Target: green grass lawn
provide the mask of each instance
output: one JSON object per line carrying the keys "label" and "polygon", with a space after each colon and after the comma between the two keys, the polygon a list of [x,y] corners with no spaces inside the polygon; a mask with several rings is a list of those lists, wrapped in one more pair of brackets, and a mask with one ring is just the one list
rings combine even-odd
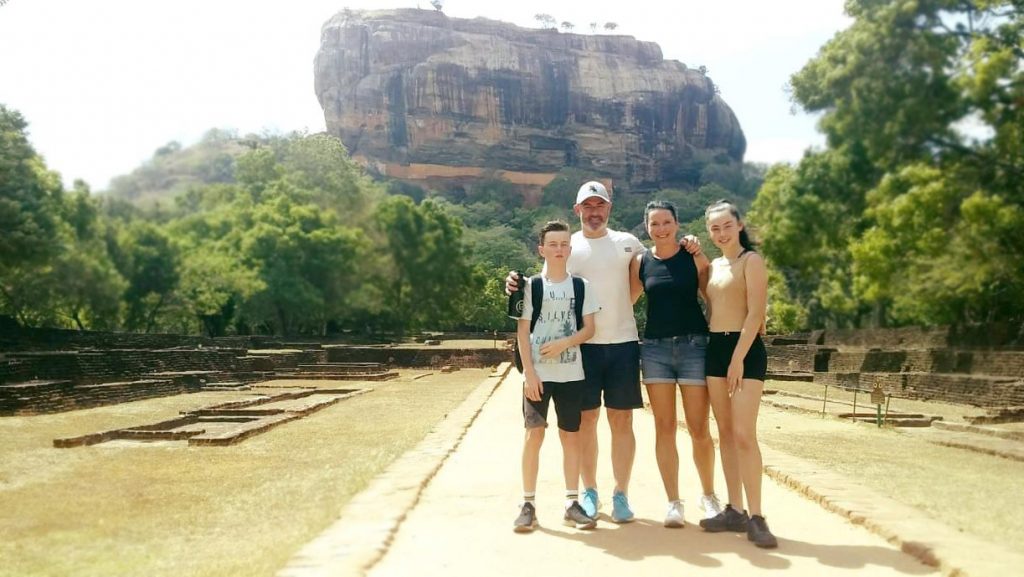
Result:
{"label": "green grass lawn", "polygon": [[[491,373],[490,368],[435,375],[414,381],[410,377],[425,371],[404,371],[399,380],[358,384],[346,381],[342,386],[373,386],[373,390],[229,447],[189,447],[182,442],[132,443],[122,441],[72,449],[52,449],[52,439],[155,422],[175,416],[180,411],[240,398],[242,393],[200,393],[52,415],[0,418],[0,575],[104,576],[121,575],[174,576],[273,575],[295,552],[337,519],[344,505],[393,460],[412,447]],[[306,386],[338,387],[338,382],[304,381]]]}

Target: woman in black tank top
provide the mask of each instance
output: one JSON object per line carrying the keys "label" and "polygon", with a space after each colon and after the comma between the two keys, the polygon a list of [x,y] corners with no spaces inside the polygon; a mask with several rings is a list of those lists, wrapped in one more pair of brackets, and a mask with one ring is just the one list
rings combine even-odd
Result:
{"label": "woman in black tank top", "polygon": [[634,298],[638,298],[641,290],[647,295],[647,318],[641,350],[642,374],[655,420],[657,461],[669,503],[664,525],[668,527],[683,527],[683,507],[679,492],[679,467],[676,443],[676,388],[681,392],[686,424],[691,437],[693,457],[703,491],[700,499],[705,518],[712,518],[723,510],[714,492],[715,449],[709,431],[709,399],[705,376],[705,356],[708,339],[708,324],[697,298],[706,286],[709,261],[699,250],[693,255],[682,249],[677,239],[679,228],[674,205],[661,201],[651,201],[645,211],[645,225],[654,245],[651,250],[637,256],[631,283]]}

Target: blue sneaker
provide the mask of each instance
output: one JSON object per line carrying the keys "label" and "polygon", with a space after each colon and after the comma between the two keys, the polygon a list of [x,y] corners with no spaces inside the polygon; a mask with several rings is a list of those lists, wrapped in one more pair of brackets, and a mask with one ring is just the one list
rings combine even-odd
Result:
{"label": "blue sneaker", "polygon": [[596,519],[600,505],[600,502],[597,490],[593,488],[588,488],[584,490],[580,503],[587,516]]}
{"label": "blue sneaker", "polygon": [[612,520],[617,523],[627,523],[634,520],[634,514],[629,506],[627,497],[622,491],[615,491],[613,494],[613,505]]}

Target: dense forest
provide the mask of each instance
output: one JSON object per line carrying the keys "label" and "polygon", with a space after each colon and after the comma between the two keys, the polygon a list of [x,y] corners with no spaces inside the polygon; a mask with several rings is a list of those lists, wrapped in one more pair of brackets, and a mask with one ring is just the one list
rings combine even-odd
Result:
{"label": "dense forest", "polygon": [[[27,124],[18,112],[0,107],[5,161],[2,196],[11,210],[2,216],[15,234],[5,236],[0,281],[3,311],[24,325],[211,334],[325,334],[344,330],[402,332],[421,329],[509,330],[501,282],[507,269],[535,270],[540,262],[535,250],[538,225],[552,218],[570,219],[575,190],[588,176],[568,169],[546,188],[539,206],[525,206],[522,194],[503,181],[489,181],[450,191],[432,191],[396,181],[374,180],[350,160],[339,140],[323,134],[239,135],[213,129],[198,144],[185,148],[174,142],[160,148],[144,166],[113,181],[109,190],[95,195],[81,181],[64,191],[58,174],[49,170],[26,138]],[[693,191],[665,190],[659,195],[676,201],[695,228],[705,204],[734,190],[749,200],[757,186],[736,163],[707,164],[702,184]],[[647,195],[616,196],[615,227],[638,228]]]}
{"label": "dense forest", "polygon": [[[553,217],[575,221],[570,209],[578,185],[594,176],[567,167],[544,191],[535,207],[505,182],[487,181],[454,190],[431,190],[371,177],[350,159],[338,139],[322,134],[244,135],[215,129],[189,148],[173,142],[159,148],[148,162],[98,194],[79,181],[68,190],[30,144],[28,119],[0,103],[0,312],[25,325],[91,329],[220,334],[330,334],[342,331],[403,333],[423,329],[508,330],[500,279],[508,269],[536,270],[535,230]],[[793,99],[802,109],[819,113],[827,147],[808,151],[797,165],[740,165],[725,158],[697,158],[693,181],[676,189],[616,196],[610,226],[642,235],[642,206],[653,197],[676,203],[684,230],[703,236],[703,207],[724,196],[751,210],[747,218],[770,265],[769,328],[777,333],[814,328],[1024,320],[1024,14],[1021,1],[852,0],[846,6],[854,24],[838,34],[790,80]]]}

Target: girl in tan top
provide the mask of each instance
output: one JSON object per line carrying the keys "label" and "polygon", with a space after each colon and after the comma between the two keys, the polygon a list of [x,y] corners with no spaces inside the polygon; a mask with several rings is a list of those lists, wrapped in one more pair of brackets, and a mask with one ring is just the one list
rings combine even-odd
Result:
{"label": "girl in tan top", "polygon": [[[777,546],[777,541],[768,528],[761,510],[761,488],[762,460],[756,435],[756,423],[767,365],[766,351],[760,336],[765,317],[767,284],[767,274],[763,258],[756,252],[736,207],[729,202],[719,201],[708,207],[705,215],[710,238],[723,254],[712,262],[707,291],[710,314],[710,336],[706,359],[707,387],[719,434],[721,460],[730,502],[719,516],[699,522],[707,532],[746,531],[749,540],[759,547],[772,548]],[[741,509],[745,492],[750,515]]]}

